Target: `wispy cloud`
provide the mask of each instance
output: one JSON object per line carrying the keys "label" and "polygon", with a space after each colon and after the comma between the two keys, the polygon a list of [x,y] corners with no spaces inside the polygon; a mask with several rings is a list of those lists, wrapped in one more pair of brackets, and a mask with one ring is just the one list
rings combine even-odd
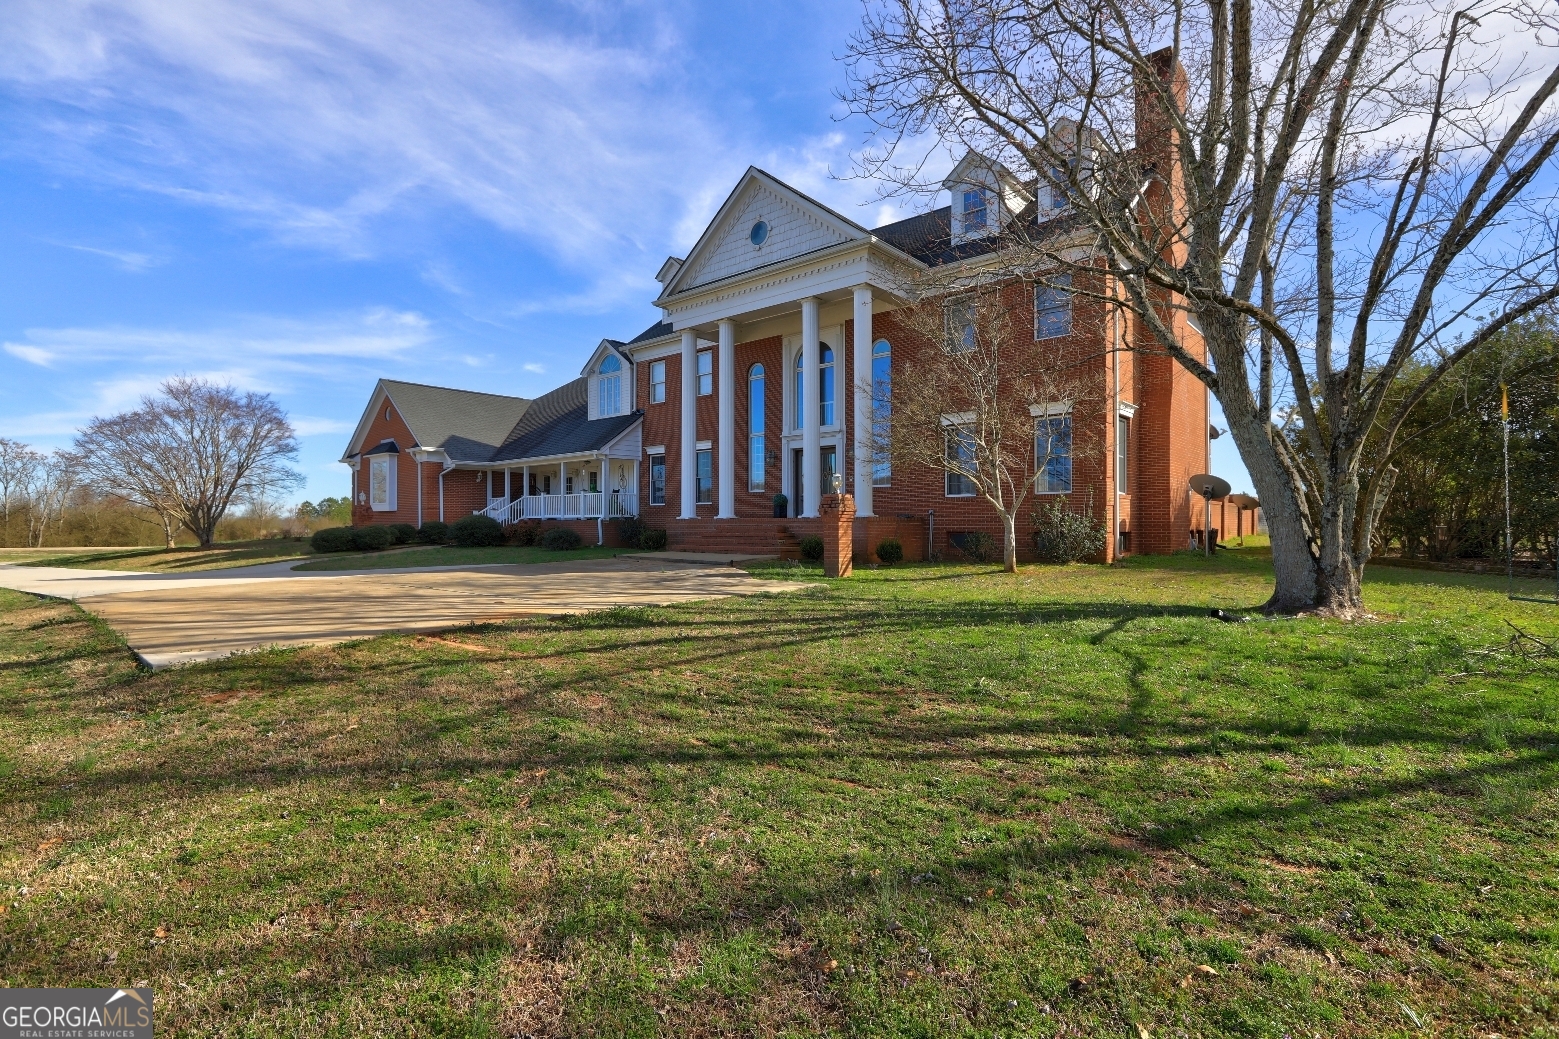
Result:
{"label": "wispy cloud", "polygon": [[534,374],[545,374],[545,367],[537,363],[527,363],[522,366],[522,370]]}
{"label": "wispy cloud", "polygon": [[138,273],[160,265],[166,262],[165,258],[142,252],[119,250],[81,244],[51,240],[47,240],[49,244],[76,251],[104,257],[114,261],[121,269],[134,273]]}
{"label": "wispy cloud", "polygon": [[52,367],[57,355],[38,346],[8,342],[3,346],[7,352],[29,363],[44,367]]}

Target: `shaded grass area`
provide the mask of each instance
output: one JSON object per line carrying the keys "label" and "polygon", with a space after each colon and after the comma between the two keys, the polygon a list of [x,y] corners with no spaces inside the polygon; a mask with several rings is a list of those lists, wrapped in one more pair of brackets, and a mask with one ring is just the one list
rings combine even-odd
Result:
{"label": "shaded grass area", "polygon": [[551,551],[536,547],[515,547],[469,548],[442,546],[398,549],[385,552],[323,555],[292,569],[310,571],[401,568],[430,566],[516,564],[565,561],[575,559],[610,558],[626,550],[593,546],[567,551]]}
{"label": "shaded grass area", "polygon": [[[311,556],[315,554],[306,540],[275,538],[241,542],[219,543],[207,550],[196,547],[179,547],[172,549],[157,547],[140,547],[109,549],[87,549],[64,553],[42,553],[26,561],[16,560],[25,565],[125,571],[168,572],[198,571],[230,568]],[[0,562],[12,561],[0,556]]]}
{"label": "shaded grass area", "polygon": [[[1559,630],[1553,607],[1505,602],[1487,579],[1373,571],[1366,592],[1378,623],[1208,621],[1206,608],[1251,609],[1270,591],[1265,560],[1252,553],[1131,561],[1121,569],[910,567],[872,571],[804,593],[474,627],[440,637],[385,637],[338,648],[264,653],[149,676],[106,628],[73,607],[0,592],[0,972],[4,985],[152,983],[165,1034],[1050,1036],[1553,1035],[1559,950],[1559,666],[1480,652],[1505,641],[1507,620],[1547,636]],[[754,572],[795,577],[798,568],[774,563]]]}

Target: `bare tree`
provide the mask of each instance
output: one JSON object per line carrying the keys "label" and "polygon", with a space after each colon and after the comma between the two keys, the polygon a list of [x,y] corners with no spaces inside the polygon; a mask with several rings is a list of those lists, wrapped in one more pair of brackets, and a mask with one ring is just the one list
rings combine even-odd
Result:
{"label": "bare tree", "polygon": [[982,497],[995,510],[1003,526],[1004,568],[1011,574],[1017,567],[1017,516],[1034,491],[1071,491],[1073,462],[1097,447],[1092,439],[1074,440],[1073,428],[1087,425],[1087,410],[1098,403],[1098,383],[1083,360],[1023,339],[1012,326],[1012,286],[932,272],[908,286],[916,305],[895,312],[895,320],[921,347],[907,362],[914,375],[891,387],[873,386],[873,408],[886,420],[874,422],[873,453],[900,463],[937,469],[957,492]]}
{"label": "bare tree", "polygon": [[[1133,331],[1127,347],[1171,355],[1216,395],[1263,504],[1272,539],[1276,584],[1268,609],[1350,614],[1360,610],[1360,581],[1379,514],[1391,491],[1396,433],[1423,396],[1490,336],[1559,300],[1554,154],[1559,142],[1553,12],[1521,0],[1490,0],[1460,9],[1432,0],[884,0],[872,3],[849,51],[849,103],[880,126],[877,146],[863,157],[863,170],[904,190],[918,190],[926,140],[974,148],[1065,205],[1067,233],[1012,234],[1004,261],[1010,271],[1104,267],[1115,281],[1100,300],[1124,311]],[[1430,369],[1410,394],[1391,393],[1405,369],[1418,363]],[[1292,415],[1289,433],[1274,417]]]}
{"label": "bare tree", "polygon": [[0,505],[3,509],[3,527],[0,531],[0,540],[8,543],[10,523],[13,505],[26,499],[38,469],[45,460],[45,456],[18,441],[0,437]]}
{"label": "bare tree", "polygon": [[49,521],[62,521],[68,500],[78,484],[79,460],[70,453],[56,450],[47,456],[39,456],[38,463],[29,471],[24,492],[27,503],[28,531],[28,545],[37,548],[43,547]]}
{"label": "bare tree", "polygon": [[297,439],[285,415],[268,394],[245,393],[197,379],[179,377],[164,382],[159,396],[144,398],[138,410],[92,420],[75,441],[84,475],[100,489],[152,510],[162,518],[171,548],[175,523],[189,530],[204,548],[212,545],[217,525],[235,500],[249,500],[300,482],[301,476],[284,464],[297,457]]}

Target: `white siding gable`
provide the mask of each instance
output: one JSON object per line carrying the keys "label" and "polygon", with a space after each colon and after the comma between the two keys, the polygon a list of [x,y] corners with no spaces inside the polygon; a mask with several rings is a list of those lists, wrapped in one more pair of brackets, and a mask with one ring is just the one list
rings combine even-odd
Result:
{"label": "white siding gable", "polygon": [[[698,255],[692,259],[694,266],[679,280],[678,291],[703,285],[751,270],[853,240],[858,236],[848,234],[822,216],[781,195],[756,179],[747,186]],[[760,219],[769,225],[768,236],[762,246],[754,246],[749,237],[753,227]]]}

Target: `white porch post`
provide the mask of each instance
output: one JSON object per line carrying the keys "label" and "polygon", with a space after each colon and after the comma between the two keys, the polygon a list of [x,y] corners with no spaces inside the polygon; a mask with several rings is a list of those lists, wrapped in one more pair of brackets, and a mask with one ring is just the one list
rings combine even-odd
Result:
{"label": "white porch post", "polygon": [[522,496],[528,496],[530,493],[529,489],[530,485],[529,480],[529,466],[525,464],[522,468]]}
{"label": "white porch post", "polygon": [[801,301],[802,312],[802,381],[800,406],[803,418],[803,487],[798,489],[800,506],[799,515],[805,519],[818,516],[821,481],[820,456],[820,383],[819,360],[819,300],[809,297]]}
{"label": "white porch post", "polygon": [[680,482],[681,519],[696,519],[696,452],[697,338],[694,330],[688,329],[682,332],[681,349],[681,403],[680,466],[679,478]]}
{"label": "white porch post", "polygon": [[557,488],[557,494],[562,495],[567,493],[567,462],[559,462],[559,484]]}
{"label": "white porch post", "polygon": [[493,499],[493,471],[489,469],[487,472],[487,504],[490,506]]}
{"label": "white porch post", "polygon": [[512,470],[506,466],[504,476],[504,481],[505,499],[512,502]]}
{"label": "white porch post", "polygon": [[853,409],[854,494],[858,518],[873,516],[873,493],[872,476],[873,464],[872,419],[873,411],[872,360],[873,338],[872,315],[873,299],[871,287],[863,285],[853,288],[854,320],[852,373],[854,386]]}
{"label": "white porch post", "polygon": [[718,451],[718,509],[717,518],[736,518],[736,490],[735,461],[736,456],[735,407],[736,388],[735,369],[735,321],[723,320],[719,322]]}

